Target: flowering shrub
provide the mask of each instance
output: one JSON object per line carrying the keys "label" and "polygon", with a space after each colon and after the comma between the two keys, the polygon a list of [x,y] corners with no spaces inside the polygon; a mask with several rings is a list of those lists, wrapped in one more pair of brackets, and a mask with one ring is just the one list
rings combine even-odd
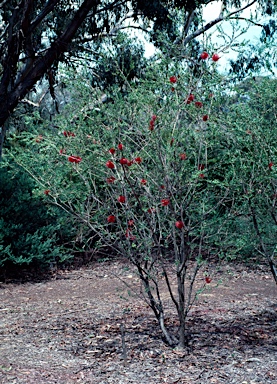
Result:
{"label": "flowering shrub", "polygon": [[[135,267],[145,289],[145,297],[157,319],[167,343],[184,347],[186,340],[185,320],[195,298],[193,294],[193,283],[203,265],[208,265],[210,256],[218,256],[235,247],[225,237],[231,238],[230,229],[233,233],[238,223],[234,218],[236,210],[241,213],[245,204],[245,196],[252,196],[249,167],[248,158],[251,152],[248,146],[253,145],[252,133],[233,131],[234,117],[230,112],[234,107],[232,98],[227,114],[221,109],[226,103],[226,95],[218,93],[220,78],[217,74],[214,54],[211,59],[201,63],[199,77],[194,77],[181,67],[173,69],[179,78],[165,71],[152,72],[146,80],[130,90],[126,96],[115,92],[113,103],[101,105],[94,109],[86,106],[88,96],[84,97],[84,103],[70,114],[56,117],[59,124],[66,131],[67,124],[73,127],[72,120],[77,119],[73,131],[77,133],[72,140],[67,137],[44,135],[44,140],[24,152],[24,156],[32,159],[33,164],[46,162],[34,176],[40,181],[44,192],[49,186],[50,192],[48,197],[76,217],[98,240],[99,245],[107,244],[130,261]],[[165,282],[176,309],[180,325],[178,335],[170,333],[165,325],[165,307],[160,295],[159,283],[162,278]],[[273,174],[275,157],[271,154],[270,159],[259,160],[259,170],[264,169]],[[173,259],[170,270],[174,269],[178,293],[173,293],[168,265]],[[66,153],[78,153],[78,156],[69,156],[79,160],[70,162]],[[91,99],[97,100],[97,90],[90,89]],[[244,190],[241,189],[240,172],[244,175]],[[202,278],[204,284],[209,284],[211,277]],[[169,87],[168,79],[175,87],[173,93]],[[61,146],[65,152],[59,153]],[[28,162],[22,161],[25,167]]]}

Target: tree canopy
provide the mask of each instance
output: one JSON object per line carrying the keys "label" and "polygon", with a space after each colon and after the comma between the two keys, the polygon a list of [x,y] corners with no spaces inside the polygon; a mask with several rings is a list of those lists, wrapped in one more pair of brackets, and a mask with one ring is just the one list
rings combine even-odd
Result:
{"label": "tree canopy", "polygon": [[[202,16],[203,6],[215,2],[207,0],[194,1],[166,0],[143,1],[139,0],[85,0],[81,1],[61,0],[3,0],[0,5],[0,154],[2,148],[8,119],[22,99],[34,88],[37,82],[45,76],[48,78],[50,93],[54,96],[55,73],[61,61],[71,65],[73,57],[77,57],[81,53],[90,54],[91,43],[97,43],[107,36],[115,36],[119,30],[130,28],[129,21],[133,22],[131,28],[138,28],[149,34],[153,42],[158,43],[159,34],[162,33],[176,46],[176,50],[181,51],[191,43],[197,37],[224,20],[239,17],[243,10],[256,4],[261,13],[273,15],[275,8],[275,1],[223,1],[220,13],[212,20],[206,23]],[[255,22],[253,17],[251,22]]]}

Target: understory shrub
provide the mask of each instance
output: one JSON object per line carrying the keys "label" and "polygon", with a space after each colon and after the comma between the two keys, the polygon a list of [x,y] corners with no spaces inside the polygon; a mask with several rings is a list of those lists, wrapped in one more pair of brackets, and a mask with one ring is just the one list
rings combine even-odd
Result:
{"label": "understory shrub", "polygon": [[35,181],[23,170],[11,162],[9,165],[1,165],[0,170],[0,266],[1,268],[14,265],[31,265],[37,268],[46,268],[57,263],[61,263],[72,258],[72,253],[70,247],[75,235],[72,229],[72,224],[63,211],[49,205],[45,199],[46,196],[39,196],[37,193],[37,187]]}
{"label": "understory shrub", "polygon": [[[213,280],[209,270],[210,259],[233,257],[240,252],[258,252],[267,258],[274,274],[276,218],[275,214],[276,188],[275,176],[276,146],[271,146],[277,137],[268,124],[261,121],[269,114],[265,97],[261,97],[262,110],[253,108],[251,100],[255,100],[255,93],[249,93],[250,99],[240,100],[241,89],[235,87],[223,88],[226,81],[216,70],[217,55],[205,56],[196,65],[197,73],[187,65],[158,62],[145,74],[145,78],[134,85],[126,80],[126,92],[117,92],[116,86],[108,90],[113,96],[111,102],[102,103],[100,90],[92,87],[86,78],[77,77],[67,83],[72,92],[72,102],[48,126],[34,127],[33,132],[10,137],[12,155],[20,166],[29,172],[38,183],[40,194],[46,193],[47,199],[74,217],[75,222],[88,228],[88,239],[95,238],[99,247],[107,245],[132,263],[144,287],[143,296],[155,315],[165,340],[169,345],[183,348],[187,342],[186,318],[199,292]],[[166,284],[179,321],[179,330],[171,329],[166,320],[167,304],[160,292],[161,281]],[[194,287],[196,278],[202,279],[197,291]]]}

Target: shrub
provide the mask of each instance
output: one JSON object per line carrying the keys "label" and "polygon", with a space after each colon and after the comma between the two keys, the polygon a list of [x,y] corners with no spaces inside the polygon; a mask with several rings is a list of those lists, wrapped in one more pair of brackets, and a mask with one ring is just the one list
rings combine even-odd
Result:
{"label": "shrub", "polygon": [[2,165],[0,168],[0,186],[1,184],[0,196],[0,266],[3,267],[14,265],[30,265],[40,268],[46,268],[53,264],[67,260],[72,257],[70,249],[62,245],[73,240],[73,236],[72,229],[68,218],[65,217],[64,212],[56,208],[50,207],[42,196],[37,196],[37,188],[33,179],[23,170],[11,162],[9,166]]}

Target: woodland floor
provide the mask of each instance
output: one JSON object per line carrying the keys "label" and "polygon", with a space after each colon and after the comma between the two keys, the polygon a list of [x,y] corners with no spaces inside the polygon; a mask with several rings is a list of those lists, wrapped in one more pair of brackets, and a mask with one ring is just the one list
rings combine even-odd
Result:
{"label": "woodland floor", "polygon": [[[155,319],[141,298],[137,298],[131,287],[139,291],[140,283],[131,267],[120,261],[93,263],[88,267],[69,271],[58,271],[47,281],[20,283],[0,283],[0,383],[6,384],[15,383],[33,384],[112,383],[120,384],[131,383],[141,384],[174,383],[192,384],[221,383],[236,384],[277,383],[277,288],[266,266],[255,266],[252,270],[240,265],[222,265],[218,267],[212,265],[206,270],[212,277],[212,281],[200,295],[192,308],[187,324],[190,335],[189,347],[184,351],[172,350],[163,342]],[[167,325],[174,329],[177,323],[174,311],[168,300],[168,312]],[[120,325],[124,325],[127,353],[127,359],[123,359]],[[204,280],[202,271],[197,278],[196,288],[202,288]],[[168,293],[164,288],[163,299],[168,299]],[[129,285],[128,289],[120,279],[125,279]]]}

